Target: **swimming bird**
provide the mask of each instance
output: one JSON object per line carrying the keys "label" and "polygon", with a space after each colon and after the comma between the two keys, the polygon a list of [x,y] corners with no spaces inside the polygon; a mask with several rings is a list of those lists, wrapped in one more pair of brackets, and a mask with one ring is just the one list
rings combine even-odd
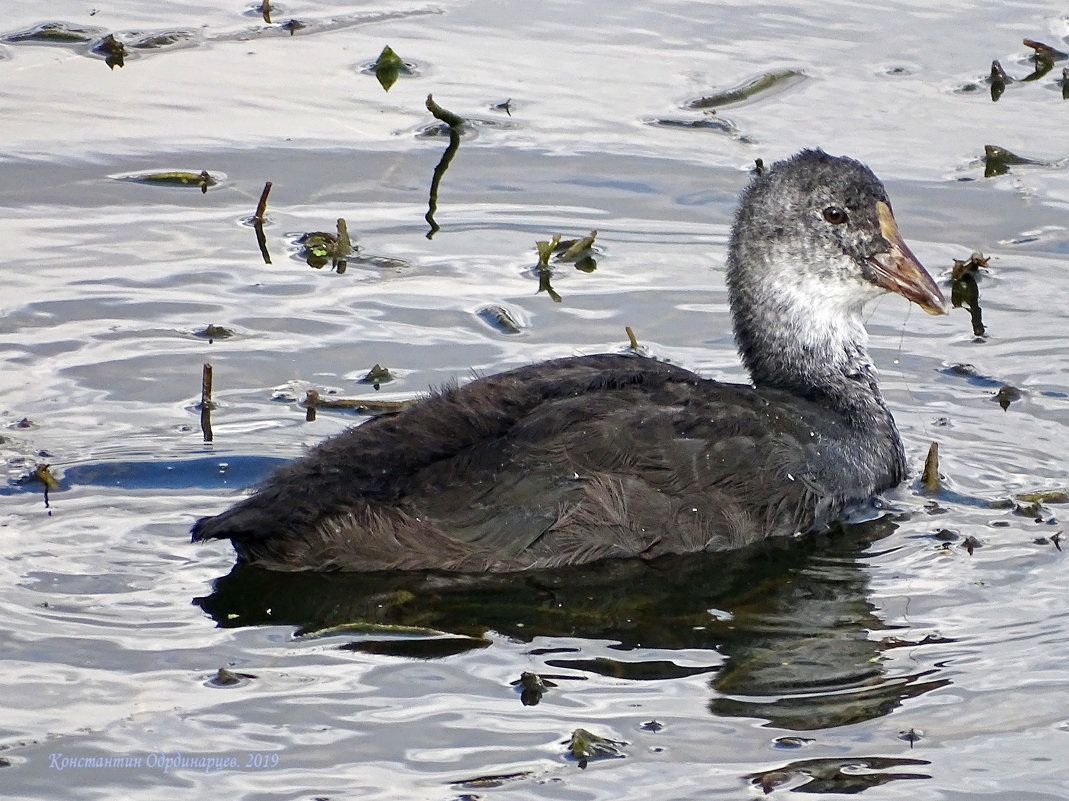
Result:
{"label": "swimming bird", "polygon": [[867,167],[852,159],[807,149],[757,175],[742,195],[729,242],[726,279],[736,341],[752,384],[720,383],[656,359],[620,353],[554,359],[441,389],[401,410],[335,435],[274,473],[256,492],[217,516],[201,518],[192,528],[193,541],[230,538],[240,561],[276,570],[375,570],[512,571],[572,565],[607,559],[732,549],[770,537],[794,535],[824,528],[851,506],[899,484],[908,473],[900,435],[879,391],[861,314],[865,302],[891,291],[935,315],[950,309],[934,281],[903,242],[883,185]]}

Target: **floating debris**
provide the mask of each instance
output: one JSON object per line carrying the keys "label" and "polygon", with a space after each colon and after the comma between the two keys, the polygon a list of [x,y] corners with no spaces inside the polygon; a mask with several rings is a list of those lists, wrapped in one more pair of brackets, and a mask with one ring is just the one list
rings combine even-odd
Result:
{"label": "floating debris", "polygon": [[550,241],[536,241],[536,247],[538,254],[538,267],[548,267],[548,262],[553,253],[560,243],[561,238],[561,234],[555,234]]}
{"label": "floating debris", "polygon": [[548,688],[556,688],[557,684],[533,672],[523,671],[519,679],[509,683],[520,690],[521,701],[524,706],[533,706],[538,704]]}
{"label": "floating debris", "polygon": [[758,95],[774,89],[784,90],[800,82],[806,78],[805,74],[796,70],[789,69],[766,73],[729,89],[691,101],[684,108],[695,110],[713,108],[740,103],[749,100]]}
{"label": "floating debris", "polygon": [[910,728],[909,730],[900,731],[898,735],[898,739],[909,742],[911,750],[915,743],[920,741],[923,737],[923,732],[914,728]]}
{"label": "floating debris", "polygon": [[560,251],[557,256],[557,261],[568,262],[578,262],[583,254],[589,254],[597,235],[597,230],[592,230],[589,235],[581,239],[576,240],[558,241],[557,248]]}
{"label": "floating debris", "polygon": [[1069,58],[1069,55],[1044,43],[1026,38],[1022,41],[1025,46],[1033,49],[1033,55],[1034,71],[1022,80],[1026,81],[1034,81],[1043,77],[1053,69],[1055,62]]}
{"label": "floating debris", "polygon": [[398,79],[401,74],[411,74],[411,68],[396,53],[390,46],[386,44],[374,64],[372,69],[378,81],[384,90],[388,92]]}
{"label": "floating debris", "polygon": [[273,185],[271,181],[266,181],[252,219],[254,223],[258,222],[262,224],[266,210],[267,201],[271,189]]}
{"label": "floating debris", "polygon": [[272,181],[266,181],[253,216],[250,220],[253,226],[257,240],[257,244],[265,264],[271,264],[271,259],[266,240],[266,236],[264,230],[264,223],[267,201],[272,185]]}
{"label": "floating debris", "polygon": [[176,30],[150,34],[129,39],[129,48],[139,50],[170,50],[196,44],[197,38],[197,32],[189,30]]}
{"label": "floating debris", "polygon": [[804,747],[815,741],[814,738],[810,738],[798,736],[782,736],[774,739],[773,743],[774,747],[784,749],[796,749]]}
{"label": "floating debris", "polygon": [[296,19],[292,19],[281,26],[282,30],[289,32],[292,37],[298,31],[308,27],[306,23]]}
{"label": "floating debris", "polygon": [[348,232],[346,222],[342,217],[336,220],[337,233],[332,260],[332,265],[339,274],[345,273],[349,256],[353,253],[353,249]]}
{"label": "floating debris", "polygon": [[432,115],[452,128],[461,128],[464,124],[464,119],[452,112],[445,109],[435,102],[432,95],[428,94],[425,105]]}
{"label": "floating debris", "polygon": [[[469,779],[449,781],[449,784],[460,789],[488,789],[502,786],[507,783],[529,778],[535,775],[533,771],[521,771],[513,773],[482,776]],[[476,799],[475,795],[469,798]]]}
{"label": "floating debris", "polygon": [[52,472],[50,464],[41,463],[36,465],[35,469],[29,479],[36,481],[44,485],[46,494],[51,490],[55,490],[59,488],[60,484]]}
{"label": "floating debris", "polygon": [[803,781],[789,789],[794,792],[845,795],[857,795],[868,789],[894,781],[912,779],[931,779],[927,774],[900,771],[896,772],[883,772],[893,768],[930,765],[928,761],[912,758],[866,757],[832,757],[795,761],[783,767],[749,775],[750,782],[767,794],[793,781]]}
{"label": "floating debris", "polygon": [[992,62],[989,78],[991,97],[993,102],[997,102],[1004,92],[1008,83],[1011,83],[1013,79],[1009,77],[998,60]]}
{"label": "floating debris", "polygon": [[348,259],[354,252],[344,218],[338,218],[336,222],[337,233],[319,231],[307,232],[298,237],[297,244],[302,246],[301,255],[309,266],[315,269],[322,269],[329,262],[338,274],[344,274],[347,268]]}
{"label": "floating debris", "polygon": [[213,344],[215,339],[227,339],[234,336],[234,331],[225,327],[209,324],[203,329],[194,333],[194,336],[208,340],[209,344]]}
{"label": "floating debris", "polygon": [[213,433],[211,423],[211,412],[217,407],[212,400],[213,369],[211,363],[204,363],[202,369],[201,398],[199,406],[201,428],[204,442],[213,442]]}
{"label": "floating debris", "polygon": [[1029,493],[1017,494],[1016,499],[1025,503],[1039,503],[1043,504],[1050,503],[1058,504],[1065,503],[1069,503],[1069,490],[1061,489],[1054,490],[1040,491]]}
{"label": "floating debris", "polygon": [[306,394],[304,405],[310,409],[320,408],[325,409],[337,409],[353,410],[360,413],[375,414],[389,414],[398,412],[413,402],[409,400],[393,401],[362,399],[324,398],[317,390],[309,389]]}
{"label": "floating debris", "polygon": [[427,94],[426,107],[435,118],[443,122],[448,126],[449,138],[449,143],[433,173],[429,194],[428,209],[425,218],[431,228],[426,235],[431,240],[440,227],[433,218],[436,212],[439,187],[441,179],[459,148],[460,138],[464,123],[463,118],[443,108],[435,102],[431,94]]}
{"label": "floating debris", "polygon": [[[317,639],[330,636],[358,634],[389,635],[400,635],[418,637],[452,637],[448,633],[431,627],[400,624],[379,623],[365,620],[357,620],[314,629],[302,629],[299,635],[300,639],[305,640]],[[399,597],[388,598],[390,603],[407,603],[413,599],[410,595],[401,593]]]}
{"label": "floating debris", "polygon": [[1026,38],[1022,40],[1024,45],[1034,50],[1034,58],[1039,59],[1053,61],[1051,62],[1060,61],[1069,58],[1069,53],[1058,50],[1042,42]]}
{"label": "floating debris", "polygon": [[984,337],[987,333],[982,321],[982,312],[979,302],[979,290],[976,276],[981,268],[986,268],[991,258],[977,251],[972,254],[968,260],[963,261],[954,259],[951,277],[951,298],[952,304],[955,308],[966,307],[970,312],[973,334],[977,337]]}
{"label": "floating debris", "polygon": [[91,42],[104,34],[104,29],[95,27],[81,27],[62,22],[47,22],[30,29],[4,36],[3,41],[8,43],[57,44],[61,45],[80,44]]}
{"label": "floating debris", "polygon": [[985,177],[994,177],[1006,174],[1011,166],[1033,165],[1040,166],[1052,166],[1051,162],[1027,158],[1019,156],[1004,148],[996,145],[985,145]]}
{"label": "floating debris", "polygon": [[238,686],[248,683],[248,681],[257,679],[257,675],[238,672],[221,667],[217,672],[210,680],[206,682],[206,686],[222,688]]}
{"label": "floating debris", "polygon": [[389,370],[376,363],[363,378],[359,379],[359,383],[372,384],[375,390],[379,389],[381,383],[387,383],[394,380],[394,377]]}
{"label": "floating debris", "polygon": [[1002,385],[994,396],[994,398],[1005,412],[1011,404],[1023,398],[1021,390],[1010,385]]}
{"label": "floating debris", "polygon": [[621,748],[628,744],[622,741],[618,741],[596,735],[583,728],[577,728],[573,732],[569,740],[565,741],[569,755],[578,761],[578,766],[584,770],[590,760],[617,758],[622,758],[626,755]]}
{"label": "floating debris", "polygon": [[698,130],[709,130],[734,136],[743,141],[750,141],[740,135],[737,126],[730,121],[718,116],[711,110],[707,110],[706,115],[699,119],[693,120],[688,120],[669,118],[660,118],[653,120],[652,124],[662,127],[691,129]]}
{"label": "floating debris", "polygon": [[938,442],[931,442],[925,461],[921,479],[922,487],[930,494],[938,494],[942,488],[942,481],[939,471]]}
{"label": "floating debris", "polygon": [[508,310],[503,307],[494,305],[481,307],[476,313],[477,316],[492,327],[506,334],[513,335],[522,333],[522,328]]}
{"label": "floating debris", "polygon": [[578,239],[562,240],[560,234],[555,234],[549,241],[535,241],[539,261],[537,265],[539,269],[548,268],[550,257],[556,254],[556,261],[568,263],[574,262],[577,269],[584,272],[593,272],[596,268],[597,264],[593,257],[593,244],[597,235],[597,230],[592,230],[588,236]]}
{"label": "floating debris", "polygon": [[108,34],[92,47],[92,52],[105,56],[105,62],[111,70],[117,66],[121,68],[124,66],[126,51],[125,45],[112,34]]}
{"label": "floating debris", "polygon": [[501,103],[490,105],[491,110],[500,111],[504,111],[511,118],[511,98]]}
{"label": "floating debris", "polygon": [[320,269],[326,265],[332,257],[337,240],[337,234],[321,231],[303,233],[297,240],[297,244],[302,245],[302,254],[307,264],[314,269]]}
{"label": "floating debris", "polygon": [[209,187],[217,185],[222,176],[203,170],[201,172],[183,171],[148,172],[127,174],[111,176],[115,179],[150,185],[188,187],[199,187],[204,194]]}

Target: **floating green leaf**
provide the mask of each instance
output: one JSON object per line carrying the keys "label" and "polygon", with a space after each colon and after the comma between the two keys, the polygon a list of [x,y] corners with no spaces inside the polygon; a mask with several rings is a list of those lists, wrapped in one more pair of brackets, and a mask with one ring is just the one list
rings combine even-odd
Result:
{"label": "floating green leaf", "polygon": [[579,768],[585,768],[589,760],[594,759],[620,758],[625,756],[622,749],[627,743],[602,737],[582,728],[576,728],[567,742],[569,754],[579,761]]}
{"label": "floating green leaf", "polygon": [[691,109],[706,109],[739,103],[750,99],[759,94],[775,89],[785,89],[803,80],[806,76],[801,72],[789,69],[766,73],[729,89],[691,101],[685,107]]}
{"label": "floating green leaf", "polygon": [[383,89],[388,92],[396,82],[400,74],[409,72],[407,66],[404,62],[389,45],[385,45],[373,67],[375,75]]}
{"label": "floating green leaf", "polygon": [[379,389],[381,383],[386,383],[394,380],[393,376],[389,370],[376,363],[363,378],[360,379],[360,383],[372,384],[376,390]]}
{"label": "floating green leaf", "polygon": [[592,230],[588,236],[581,239],[564,242],[560,242],[558,247],[564,248],[563,252],[558,255],[558,260],[565,262],[571,262],[576,261],[583,252],[589,250],[592,246],[598,233],[597,230]]}
{"label": "floating green leaf", "polygon": [[218,181],[208,171],[204,170],[198,173],[183,171],[171,171],[155,173],[144,173],[119,176],[122,180],[126,180],[144,184],[170,186],[191,186],[201,188],[202,192],[206,192],[208,187],[216,185]]}
{"label": "floating green leaf", "polygon": [[561,239],[561,234],[555,234],[551,240],[547,241],[536,241],[536,247],[538,252],[539,260],[538,265],[541,267],[548,266],[548,261],[559,244]]}

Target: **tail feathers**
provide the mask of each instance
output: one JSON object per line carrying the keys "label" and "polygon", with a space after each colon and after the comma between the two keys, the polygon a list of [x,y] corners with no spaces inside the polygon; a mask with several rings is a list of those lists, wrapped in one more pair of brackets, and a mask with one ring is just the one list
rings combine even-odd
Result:
{"label": "tail feathers", "polygon": [[277,520],[271,520],[262,509],[249,508],[239,504],[218,515],[200,518],[192,527],[192,542],[199,542],[214,539],[239,539],[268,531],[272,523],[277,524]]}

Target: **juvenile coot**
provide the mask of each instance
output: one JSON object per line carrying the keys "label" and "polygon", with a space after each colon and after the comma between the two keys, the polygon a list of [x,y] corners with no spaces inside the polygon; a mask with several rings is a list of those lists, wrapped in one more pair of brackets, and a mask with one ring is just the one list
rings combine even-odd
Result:
{"label": "juvenile coot", "polygon": [[861,316],[864,303],[890,290],[937,315],[949,309],[940,291],[900,237],[885,189],[869,169],[856,161],[807,149],[755,178],[742,196],[730,240],[727,279],[736,340],[754,386],[719,383],[658,360],[630,355],[596,355],[551,360],[443,389],[391,416],[381,416],[329,439],[270,477],[256,493],[193,527],[193,541],[230,538],[241,561],[276,570],[389,570],[510,571],[578,564],[601,559],[731,549],[769,537],[820,529],[837,518],[847,505],[897,485],[907,475],[903,448],[896,426],[878,390]]}

